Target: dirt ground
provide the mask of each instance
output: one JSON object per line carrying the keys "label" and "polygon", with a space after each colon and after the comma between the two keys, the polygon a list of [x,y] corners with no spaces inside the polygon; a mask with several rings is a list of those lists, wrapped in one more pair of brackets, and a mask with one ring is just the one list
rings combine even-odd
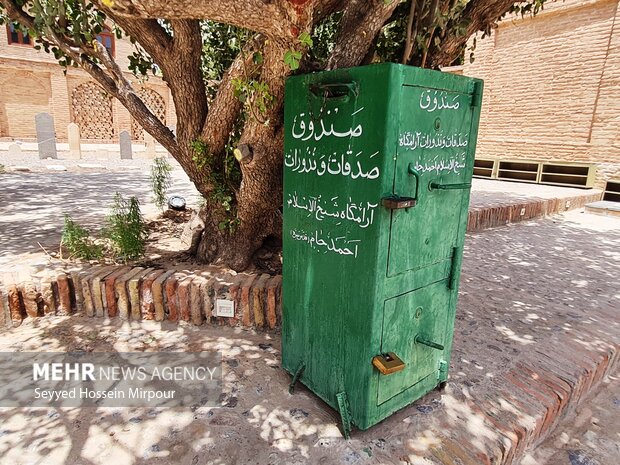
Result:
{"label": "dirt ground", "polygon": [[[196,211],[190,208],[184,211],[167,210],[163,213],[151,218],[146,222],[148,233],[148,238],[146,244],[145,257],[137,262],[137,266],[157,267],[168,269],[181,264],[192,267],[202,266],[190,253],[182,252],[188,248],[181,240],[184,228]],[[281,274],[282,268],[282,249],[281,242],[275,241],[267,243],[255,253],[250,266],[245,272],[267,273],[272,275]]]}

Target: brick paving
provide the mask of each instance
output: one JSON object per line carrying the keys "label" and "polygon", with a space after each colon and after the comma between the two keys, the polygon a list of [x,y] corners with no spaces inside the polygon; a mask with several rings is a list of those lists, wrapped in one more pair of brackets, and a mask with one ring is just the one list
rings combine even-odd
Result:
{"label": "brick paving", "polygon": [[620,369],[608,377],[597,392],[577,407],[575,413],[561,423],[552,436],[548,438],[534,450],[527,453],[521,461],[521,465],[617,465],[620,459]]}
{"label": "brick paving", "polygon": [[[198,407],[192,411],[145,409],[0,409],[0,456],[16,464],[44,461],[48,463],[192,463],[322,464],[371,463],[470,465],[517,463],[574,413],[578,404],[597,388],[617,365],[620,336],[618,277],[620,273],[620,227],[619,220],[572,211],[565,214],[467,235],[449,384],[443,392],[433,392],[366,432],[354,432],[352,441],[344,441],[337,427],[337,414],[303,387],[290,396],[287,390],[289,378],[279,367],[279,334],[219,325],[95,318],[51,316],[27,320],[19,327],[0,333],[0,350],[223,350],[225,366],[223,408]],[[266,290],[255,291],[257,280],[253,277],[237,280],[228,289],[245,302],[269,302],[270,280],[262,280]],[[193,276],[165,281],[162,289],[187,287],[185,299],[191,299]],[[258,315],[249,307],[236,317],[251,324],[273,318],[268,312]],[[179,302],[178,317],[189,320],[184,304]],[[9,293],[5,301],[15,298],[15,293]]]}

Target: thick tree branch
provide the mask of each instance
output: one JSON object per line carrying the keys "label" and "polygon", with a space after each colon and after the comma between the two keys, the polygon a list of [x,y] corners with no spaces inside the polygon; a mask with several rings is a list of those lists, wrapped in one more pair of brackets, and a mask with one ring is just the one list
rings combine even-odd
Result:
{"label": "thick tree branch", "polygon": [[411,0],[411,4],[406,27],[406,40],[401,63],[405,64],[409,61],[410,57],[413,47],[413,40],[415,40],[415,35],[413,35],[413,29],[414,19],[416,11],[417,0]]}
{"label": "thick tree branch", "polygon": [[450,32],[442,42],[440,49],[435,51],[430,61],[430,67],[437,68],[443,66],[449,66],[461,56],[469,38],[478,31],[483,30],[497,22],[500,17],[510,10],[511,6],[515,4],[515,0],[471,0],[466,7],[459,19],[468,18],[470,21],[465,34],[457,34],[456,29],[448,27]]}
{"label": "thick tree branch", "polygon": [[[178,147],[171,131],[164,125],[151,112],[137,95],[128,80],[124,77],[122,72],[105,47],[95,40],[92,44],[87,44],[79,48],[68,44],[66,40],[58,35],[51,27],[45,27],[41,32],[44,38],[58,47],[62,52],[86,71],[111,95],[115,97],[129,110],[133,117],[167,149],[173,154],[178,152]],[[34,19],[13,1],[3,1],[3,5],[11,19],[18,22],[31,30],[35,30]],[[104,71],[93,59],[99,60],[109,72]]]}
{"label": "thick tree branch", "polygon": [[123,16],[117,15],[110,9],[105,9],[106,14],[128,35],[138,42],[155,63],[158,63],[167,55],[172,39],[165,29],[161,25],[156,19],[143,19],[135,18],[131,19]]}
{"label": "thick tree branch", "polygon": [[341,22],[334,49],[328,63],[327,69],[345,68],[358,65],[363,59],[379,31],[390,17],[398,4],[395,0],[387,4],[382,0],[351,0],[346,8]]}
{"label": "thick tree branch", "polygon": [[115,90],[109,93],[114,96],[125,106],[144,129],[152,135],[172,154],[178,156],[179,150],[173,134],[148,108],[140,98],[136,94],[135,90],[127,79],[118,65],[112,58],[106,48],[99,41],[94,41],[94,45],[99,59],[113,76],[115,83]]}
{"label": "thick tree branch", "polygon": [[296,37],[303,28],[304,18],[314,2],[313,0],[248,0],[244,1],[234,0],[171,0],[164,2],[157,0],[113,0],[111,8],[115,14],[139,18],[196,19],[208,19],[229,24],[265,34],[272,37]]}
{"label": "thick tree branch", "polygon": [[215,97],[210,106],[209,112],[202,133],[202,139],[207,145],[211,154],[218,155],[222,153],[243,108],[243,104],[235,94],[233,83],[235,79],[251,80],[255,78],[261,67],[254,64],[254,53],[264,47],[265,37],[259,34],[246,44],[243,51],[238,55],[224,75],[220,83]]}
{"label": "thick tree branch", "polygon": [[199,138],[208,112],[208,105],[206,91],[201,68],[202,40],[199,20],[174,20],[170,22],[173,30],[173,38],[168,58],[158,63],[161,67],[164,79],[169,86],[174,100],[177,114],[177,136],[181,144],[189,146],[194,141]]}

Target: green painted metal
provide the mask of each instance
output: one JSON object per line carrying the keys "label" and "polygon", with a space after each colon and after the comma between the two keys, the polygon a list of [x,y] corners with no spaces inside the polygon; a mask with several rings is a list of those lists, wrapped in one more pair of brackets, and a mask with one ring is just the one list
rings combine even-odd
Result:
{"label": "green painted metal", "polygon": [[[481,80],[394,64],[381,64],[292,77],[287,81],[285,107],[282,366],[332,407],[342,412],[344,398],[351,423],[364,430],[447,381],[457,295],[482,92]],[[372,363],[373,357],[393,351],[406,364],[402,370],[384,376]]]}

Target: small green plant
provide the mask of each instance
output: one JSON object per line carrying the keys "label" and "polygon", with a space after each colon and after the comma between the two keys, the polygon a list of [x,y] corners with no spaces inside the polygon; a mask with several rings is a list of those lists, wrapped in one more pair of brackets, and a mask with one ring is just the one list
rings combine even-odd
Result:
{"label": "small green plant", "polygon": [[64,225],[61,240],[61,247],[64,246],[69,252],[71,257],[75,257],[88,260],[103,258],[103,247],[95,243],[88,230],[77,224],[69,215],[65,215],[64,220]]}
{"label": "small green plant", "polygon": [[163,211],[164,207],[166,204],[166,195],[168,190],[172,183],[171,173],[172,171],[172,167],[166,159],[161,157],[156,157],[151,168],[150,181],[155,203],[158,208]]}
{"label": "small green plant", "polygon": [[5,166],[2,164],[0,164],[0,174],[3,174],[5,171]]}
{"label": "small green plant", "polygon": [[135,196],[125,199],[121,194],[117,192],[111,206],[111,212],[106,219],[107,225],[103,232],[104,236],[110,240],[116,257],[126,260],[136,259],[144,255],[146,235],[146,231],[138,200]]}
{"label": "small green plant", "polygon": [[269,86],[263,81],[252,79],[248,80],[243,78],[236,78],[232,80],[232,85],[234,90],[234,94],[249,112],[251,116],[255,118],[259,123],[268,124],[268,121],[265,117],[270,107],[273,105],[274,97],[270,92]]}
{"label": "small green plant", "polygon": [[[294,49],[290,49],[285,52],[284,57],[284,61],[289,67],[293,72],[299,69],[302,56],[302,52],[298,50]],[[311,48],[313,45],[313,40],[311,36],[306,32],[302,32],[298,37],[298,42],[302,47]]]}

